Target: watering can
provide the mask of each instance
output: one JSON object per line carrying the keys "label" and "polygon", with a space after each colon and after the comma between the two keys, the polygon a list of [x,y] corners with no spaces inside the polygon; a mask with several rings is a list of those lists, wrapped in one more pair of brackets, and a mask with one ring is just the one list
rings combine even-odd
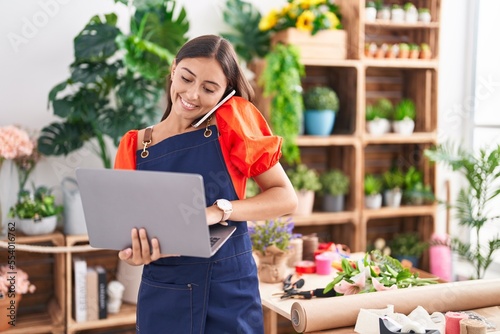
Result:
{"label": "watering can", "polygon": [[80,192],[78,186],[76,179],[69,177],[65,177],[62,182],[61,185],[63,193],[64,211],[64,233],[67,235],[83,235],[87,234],[87,231]]}

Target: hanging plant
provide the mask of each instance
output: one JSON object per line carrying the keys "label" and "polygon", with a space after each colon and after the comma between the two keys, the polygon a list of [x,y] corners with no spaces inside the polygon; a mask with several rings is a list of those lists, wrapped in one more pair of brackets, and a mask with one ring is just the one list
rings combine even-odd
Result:
{"label": "hanging plant", "polygon": [[283,157],[288,164],[294,164],[300,162],[300,152],[296,142],[296,138],[299,133],[302,121],[303,105],[301,78],[305,73],[304,65],[300,61],[299,51],[295,46],[277,43],[265,58],[266,65],[262,75],[259,79],[259,83],[264,87],[264,95],[272,97],[271,104],[270,123],[275,134],[283,137]]}

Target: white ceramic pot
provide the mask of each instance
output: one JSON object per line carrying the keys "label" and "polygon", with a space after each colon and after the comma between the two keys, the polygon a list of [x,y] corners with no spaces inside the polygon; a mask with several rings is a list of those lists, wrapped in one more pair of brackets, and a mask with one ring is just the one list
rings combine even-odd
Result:
{"label": "white ceramic pot", "polygon": [[57,216],[53,215],[55,216],[45,217],[39,220],[29,219],[20,219],[17,221],[19,225],[18,227],[20,231],[27,235],[39,235],[48,234],[54,232],[57,224]]}
{"label": "white ceramic pot", "polygon": [[390,20],[391,16],[391,11],[389,7],[384,7],[378,11],[377,12],[377,19],[382,20]]}
{"label": "white ceramic pot", "polygon": [[431,21],[431,14],[428,12],[420,12],[418,16],[418,21],[425,23],[430,23]]}
{"label": "white ceramic pot", "polygon": [[382,195],[380,194],[377,194],[373,195],[365,195],[365,207],[369,209],[379,209],[382,205]]}
{"label": "white ceramic pot", "polygon": [[412,119],[406,118],[400,121],[393,121],[392,123],[392,127],[394,132],[402,135],[410,135],[414,132],[415,123]]}
{"label": "white ceramic pot", "polygon": [[414,8],[405,11],[405,22],[408,23],[416,23],[418,20],[418,11]]}
{"label": "white ceramic pot", "polygon": [[315,195],[315,191],[310,191],[303,190],[299,191],[296,191],[296,192],[298,199],[298,203],[296,211],[295,210],[294,215],[306,216],[311,214],[313,210]]}
{"label": "white ceramic pot", "polygon": [[366,7],[365,10],[365,21],[368,22],[373,22],[376,20],[377,16],[377,12],[376,8],[372,7]]}
{"label": "white ceramic pot", "polygon": [[401,8],[393,8],[395,9],[391,9],[391,21],[396,23],[400,23],[405,21],[405,11]]}
{"label": "white ceramic pot", "polygon": [[384,202],[387,207],[391,207],[396,208],[400,207],[402,198],[402,191],[398,189],[391,189],[393,190],[388,190],[384,191]]}
{"label": "white ceramic pot", "polygon": [[377,136],[382,135],[389,132],[390,130],[390,122],[386,119],[378,118],[376,119],[371,121],[367,121],[366,126],[366,128],[367,132],[373,135]]}

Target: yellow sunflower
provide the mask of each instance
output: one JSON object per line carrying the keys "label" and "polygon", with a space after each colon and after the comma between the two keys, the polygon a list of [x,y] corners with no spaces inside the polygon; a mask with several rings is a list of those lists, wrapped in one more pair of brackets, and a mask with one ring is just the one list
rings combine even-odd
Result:
{"label": "yellow sunflower", "polygon": [[330,24],[330,29],[336,29],[336,28],[340,23],[340,21],[335,13],[331,12],[327,12],[323,15],[325,15],[329,21],[331,25]]}
{"label": "yellow sunflower", "polygon": [[278,12],[275,10],[271,10],[267,15],[262,17],[259,23],[259,30],[264,31],[270,30],[271,29],[277,24],[278,20]]}
{"label": "yellow sunflower", "polygon": [[308,32],[312,31],[313,27],[313,21],[315,20],[315,16],[313,12],[308,10],[305,10],[297,19],[296,25],[297,29],[304,31],[308,31]]}

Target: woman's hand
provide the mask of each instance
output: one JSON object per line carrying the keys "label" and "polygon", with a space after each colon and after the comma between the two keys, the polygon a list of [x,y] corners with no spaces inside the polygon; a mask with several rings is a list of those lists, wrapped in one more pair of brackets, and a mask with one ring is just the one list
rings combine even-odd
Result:
{"label": "woman's hand", "polygon": [[131,230],[132,248],[127,248],[119,252],[118,257],[126,262],[131,265],[137,266],[142,265],[146,265],[163,257],[176,256],[179,255],[175,255],[161,254],[158,240],[156,238],[152,238],[149,243],[146,230],[142,228],[138,230],[135,228]]}

